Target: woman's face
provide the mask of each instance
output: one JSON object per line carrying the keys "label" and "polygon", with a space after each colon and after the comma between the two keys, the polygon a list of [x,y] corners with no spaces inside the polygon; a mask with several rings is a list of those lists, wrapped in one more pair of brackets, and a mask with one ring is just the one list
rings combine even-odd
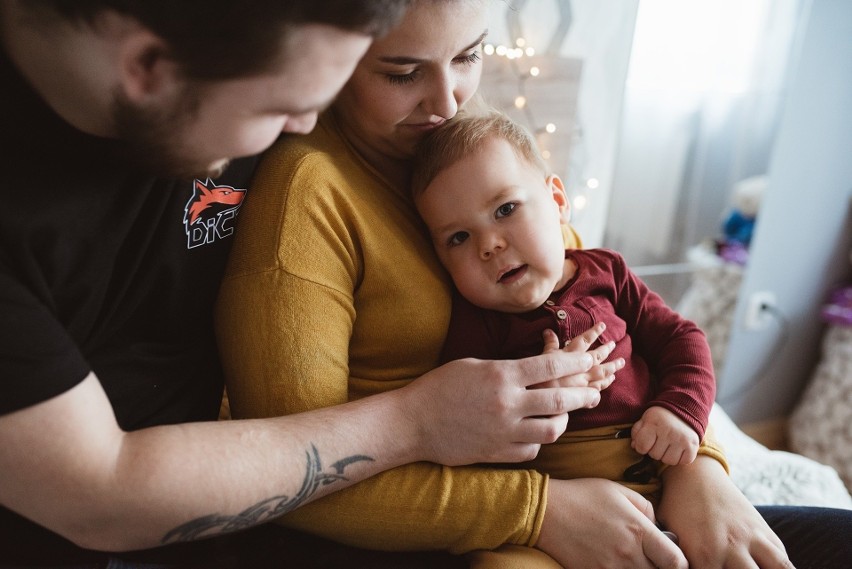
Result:
{"label": "woman's face", "polygon": [[360,149],[368,154],[400,159],[411,158],[416,143],[428,132],[456,114],[459,107],[472,96],[478,87],[482,66],[482,42],[486,34],[487,13],[485,0],[416,0],[400,25],[371,46],[335,103],[335,109],[346,133]]}

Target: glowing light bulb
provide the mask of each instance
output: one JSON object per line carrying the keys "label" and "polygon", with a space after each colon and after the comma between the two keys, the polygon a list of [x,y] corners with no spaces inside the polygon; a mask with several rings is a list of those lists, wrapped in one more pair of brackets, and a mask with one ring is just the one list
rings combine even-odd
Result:
{"label": "glowing light bulb", "polygon": [[575,197],[573,201],[574,209],[579,211],[583,209],[587,206],[588,200],[585,196],[580,195]]}
{"label": "glowing light bulb", "polygon": [[503,45],[499,45],[495,48],[495,52],[498,56],[502,56],[506,55],[507,51],[507,47]]}
{"label": "glowing light bulb", "polygon": [[548,123],[545,127],[545,131],[549,133],[554,133],[556,130],[556,125],[553,123]]}
{"label": "glowing light bulb", "polygon": [[596,178],[589,178],[586,183],[587,187],[591,189],[595,189],[599,187],[600,184],[598,179]]}
{"label": "glowing light bulb", "polygon": [[526,56],[531,57],[535,55],[535,49],[532,47],[526,47],[525,52]]}
{"label": "glowing light bulb", "polygon": [[522,37],[520,37],[516,39],[515,43],[517,47],[524,47],[526,43],[526,40]]}
{"label": "glowing light bulb", "polygon": [[548,150],[543,150],[541,153],[543,158],[546,160],[549,160],[551,156],[551,152]]}
{"label": "glowing light bulb", "polygon": [[534,66],[530,68],[529,72],[530,76],[535,77],[537,77],[540,73],[540,69],[536,66]]}
{"label": "glowing light bulb", "polygon": [[521,95],[520,95],[515,98],[514,102],[514,106],[519,109],[521,109],[525,107],[527,101],[525,97]]}
{"label": "glowing light bulb", "polygon": [[495,51],[495,47],[491,44],[486,44],[483,49],[484,49],[484,53],[487,55],[493,55]]}

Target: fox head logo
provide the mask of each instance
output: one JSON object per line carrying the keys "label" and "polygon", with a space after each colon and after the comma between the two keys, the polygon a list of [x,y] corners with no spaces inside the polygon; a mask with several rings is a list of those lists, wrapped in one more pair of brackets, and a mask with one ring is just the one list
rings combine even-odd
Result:
{"label": "fox head logo", "polygon": [[204,183],[195,179],[193,195],[187,203],[184,212],[184,225],[188,240],[188,248],[193,248],[232,234],[234,230],[232,222],[237,213],[245,195],[245,190],[222,185],[216,185],[208,178]]}

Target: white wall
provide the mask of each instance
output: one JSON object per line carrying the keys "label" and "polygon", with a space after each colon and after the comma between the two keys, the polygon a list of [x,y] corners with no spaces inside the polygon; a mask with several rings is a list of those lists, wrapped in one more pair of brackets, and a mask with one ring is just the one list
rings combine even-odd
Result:
{"label": "white wall", "polygon": [[[599,184],[596,188],[587,190],[588,205],[583,211],[575,210],[572,220],[587,247],[601,247],[610,199],[624,90],[639,0],[492,0],[487,43],[515,45],[506,24],[508,12],[515,9],[520,31],[540,55],[548,48],[560,21],[564,21],[565,7],[570,13],[570,28],[557,50],[559,56],[576,58],[582,62],[581,80],[577,102],[577,118],[582,134],[580,141],[571,147],[571,164],[553,164],[553,169],[571,184],[576,179],[596,178]],[[576,188],[569,187],[569,194]]]}
{"label": "white wall", "polygon": [[[770,165],[770,180],[752,245],[750,261],[738,304],[725,369],[719,380],[718,398],[736,421],[755,421],[788,414],[816,365],[824,327],[818,315],[828,290],[852,276],[849,253],[852,243],[850,204],[852,197],[852,3],[847,0],[812,0],[804,11],[806,18],[800,29],[798,59],[794,58],[788,96]],[[777,296],[779,309],[787,323],[785,337],[782,324],[769,326],[765,331],[745,330],[741,324],[750,295],[759,291],[771,291]],[[768,372],[753,389],[745,390],[764,368]]]}

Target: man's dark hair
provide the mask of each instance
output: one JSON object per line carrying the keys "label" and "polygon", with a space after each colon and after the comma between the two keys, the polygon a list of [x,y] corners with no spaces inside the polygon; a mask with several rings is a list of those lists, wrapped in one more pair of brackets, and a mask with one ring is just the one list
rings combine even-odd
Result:
{"label": "man's dark hair", "polygon": [[375,37],[381,36],[400,20],[412,0],[27,0],[21,4],[31,9],[46,8],[67,19],[91,23],[99,12],[112,10],[134,18],[165,40],[171,48],[171,55],[189,77],[212,80],[245,76],[264,71],[280,60],[278,54],[286,35],[294,26],[311,23],[325,24]]}

